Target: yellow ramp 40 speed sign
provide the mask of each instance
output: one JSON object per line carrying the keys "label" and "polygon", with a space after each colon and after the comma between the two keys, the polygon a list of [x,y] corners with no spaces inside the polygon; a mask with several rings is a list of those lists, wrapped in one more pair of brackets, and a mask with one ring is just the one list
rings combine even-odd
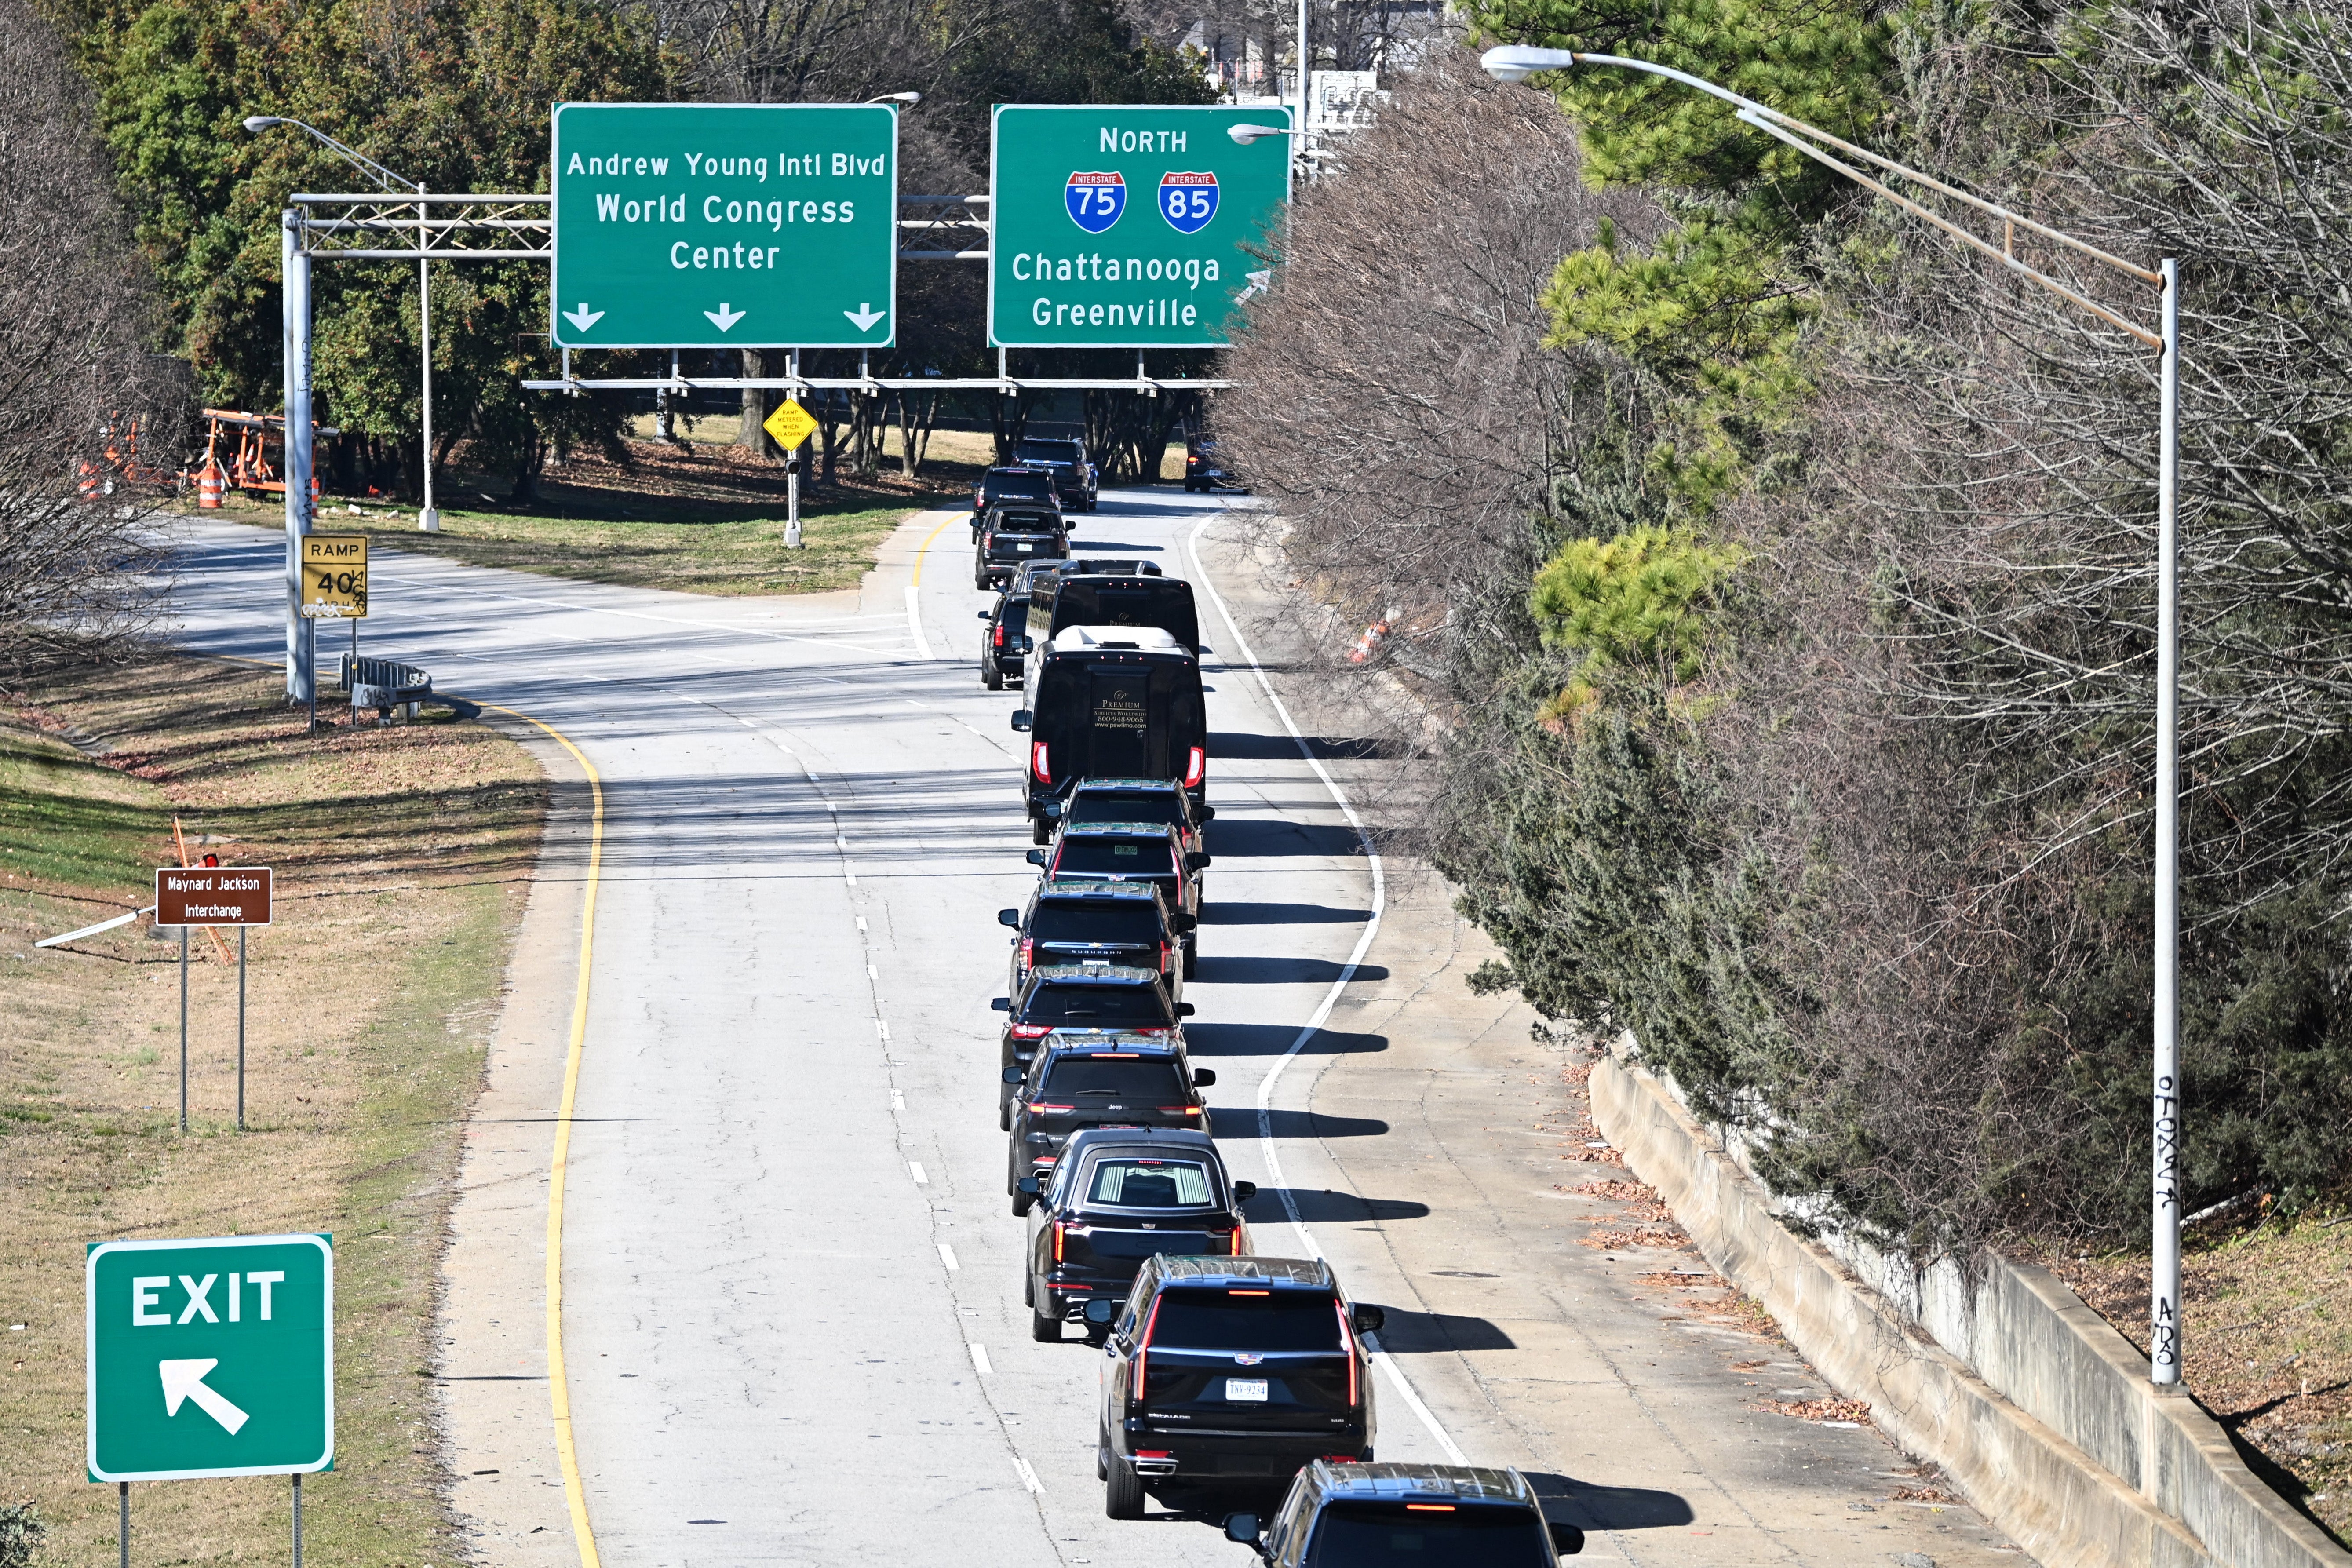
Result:
{"label": "yellow ramp 40 speed sign", "polygon": [[306,618],[350,619],[365,618],[368,613],[367,536],[310,534],[301,538],[301,566],[300,615]]}

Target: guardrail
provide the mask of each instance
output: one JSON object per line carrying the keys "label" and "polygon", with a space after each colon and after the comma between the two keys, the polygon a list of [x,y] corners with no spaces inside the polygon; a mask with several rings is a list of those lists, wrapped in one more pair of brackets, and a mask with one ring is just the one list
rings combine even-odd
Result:
{"label": "guardrail", "polygon": [[413,720],[421,702],[430,700],[450,702],[450,699],[435,697],[429,674],[420,668],[387,659],[359,657],[347,653],[342,656],[341,685],[348,691],[353,713],[364,708],[379,710],[379,723],[390,723],[395,713]]}

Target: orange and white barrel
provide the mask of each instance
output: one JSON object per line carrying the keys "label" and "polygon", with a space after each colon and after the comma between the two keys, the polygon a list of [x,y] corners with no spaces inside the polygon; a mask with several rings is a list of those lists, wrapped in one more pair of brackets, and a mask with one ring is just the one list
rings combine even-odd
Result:
{"label": "orange and white barrel", "polygon": [[198,477],[198,506],[203,509],[218,509],[223,507],[226,485],[226,477],[216,463],[208,462]]}

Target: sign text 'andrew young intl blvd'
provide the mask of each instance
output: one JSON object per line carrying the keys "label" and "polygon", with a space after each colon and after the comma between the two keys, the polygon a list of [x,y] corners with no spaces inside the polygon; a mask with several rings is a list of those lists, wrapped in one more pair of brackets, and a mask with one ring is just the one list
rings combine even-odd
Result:
{"label": "sign text 'andrew young intl blvd'", "polygon": [[1289,137],[1271,134],[1243,145],[1228,133],[1235,124],[1288,127],[1288,111],[1265,108],[1002,105],[994,112],[989,328],[991,342],[1010,347],[1209,347],[1225,344],[1237,298],[1272,264],[1263,258],[1268,236],[1289,196]]}
{"label": "sign text 'andrew young intl blvd'", "polygon": [[565,104],[555,107],[552,128],[551,328],[561,348],[889,347],[896,334],[897,111],[888,105]]}
{"label": "sign text 'andrew young intl blvd'", "polygon": [[333,1468],[332,1238],[304,1234],[92,1244],[86,1256],[86,1465],[91,1481],[125,1482],[317,1472]]}

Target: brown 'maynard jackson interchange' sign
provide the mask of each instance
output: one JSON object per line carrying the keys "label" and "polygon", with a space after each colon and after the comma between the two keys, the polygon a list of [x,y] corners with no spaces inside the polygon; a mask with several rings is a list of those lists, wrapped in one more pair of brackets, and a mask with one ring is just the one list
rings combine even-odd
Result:
{"label": "brown 'maynard jackson interchange' sign", "polygon": [[155,924],[162,927],[268,925],[272,918],[272,868],[265,867],[203,867],[199,868],[160,868],[155,872]]}

